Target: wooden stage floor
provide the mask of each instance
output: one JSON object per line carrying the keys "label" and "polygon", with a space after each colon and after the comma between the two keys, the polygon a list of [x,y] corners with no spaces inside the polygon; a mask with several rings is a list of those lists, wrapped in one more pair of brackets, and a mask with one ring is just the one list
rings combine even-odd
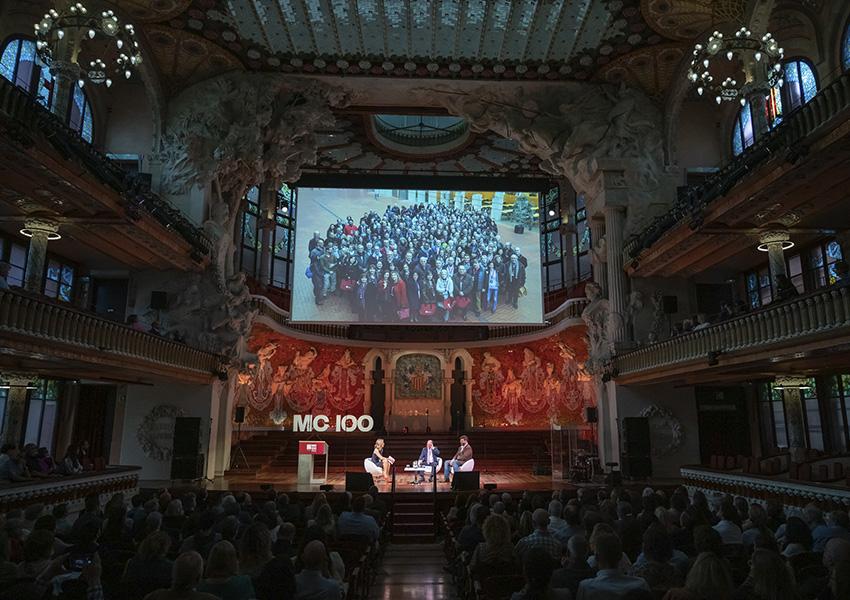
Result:
{"label": "wooden stage floor", "polygon": [[[224,477],[219,477],[206,485],[206,489],[257,492],[269,485],[277,492],[300,492],[311,493],[320,491],[320,484],[310,485],[297,485],[295,473],[279,474],[262,474],[258,477],[255,473],[236,474],[232,472]],[[479,473],[481,488],[486,484],[496,484],[498,491],[519,492],[526,491],[539,492],[560,489],[574,490],[583,487],[597,488],[605,486],[601,479],[588,483],[575,483],[563,480],[553,480],[551,476],[540,476],[519,472],[499,473],[484,471]],[[396,477],[396,493],[431,493],[434,489],[432,484],[411,485],[412,473],[398,473]],[[681,481],[677,479],[655,478],[651,480],[627,481],[623,484],[630,488],[634,487],[653,486],[666,487],[678,485]],[[343,491],[345,487],[345,473],[333,473],[329,475],[327,483],[334,486],[333,491]],[[140,481],[140,487],[152,489],[171,486],[176,482],[162,481]],[[443,494],[451,492],[450,484],[444,483],[442,477],[438,477],[437,492]],[[380,493],[392,492],[391,483],[377,483]]]}

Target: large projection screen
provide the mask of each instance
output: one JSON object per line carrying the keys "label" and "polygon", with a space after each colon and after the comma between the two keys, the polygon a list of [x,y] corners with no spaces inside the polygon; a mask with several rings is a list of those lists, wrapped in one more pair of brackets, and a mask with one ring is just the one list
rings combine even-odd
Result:
{"label": "large projection screen", "polygon": [[540,324],[543,319],[539,222],[540,192],[462,191],[390,189],[299,188],[294,277],[291,316],[292,321],[398,324]]}

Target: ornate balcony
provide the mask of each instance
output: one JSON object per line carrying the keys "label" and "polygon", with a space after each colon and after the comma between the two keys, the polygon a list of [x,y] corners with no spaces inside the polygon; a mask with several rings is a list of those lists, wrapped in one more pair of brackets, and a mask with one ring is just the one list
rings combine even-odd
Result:
{"label": "ornate balcony", "polygon": [[105,470],[78,475],[38,480],[4,485],[0,490],[0,513],[38,503],[44,504],[48,509],[55,504],[68,503],[68,512],[72,514],[82,510],[85,497],[94,494],[101,495],[101,506],[115,493],[123,493],[127,499],[138,491],[138,477],[139,467],[109,467]]}
{"label": "ornate balcony", "polygon": [[794,482],[782,479],[736,473],[721,472],[701,467],[684,467],[679,470],[684,484],[691,492],[700,490],[709,498],[717,499],[727,494],[745,497],[752,501],[763,503],[770,498],[779,498],[786,507],[801,507],[810,502],[826,502],[842,507],[846,510],[850,503],[850,490],[846,487]]}
{"label": "ornate balcony", "polygon": [[0,340],[4,349],[0,353],[0,367],[5,363],[13,369],[35,368],[55,360],[62,364],[70,377],[81,378],[94,366],[93,378],[102,375],[104,367],[109,367],[130,380],[137,380],[154,375],[172,377],[191,382],[208,382],[219,370],[222,360],[220,356],[132,328],[40,297],[3,289],[0,293]]}
{"label": "ornate balcony", "polygon": [[631,383],[657,381],[692,376],[700,370],[708,370],[717,365],[735,368],[760,363],[782,368],[783,362],[793,369],[804,370],[806,361],[823,360],[821,353],[828,351],[833,354],[843,350],[843,344],[850,342],[850,288],[836,286],[781,303],[776,303],[757,311],[616,356],[615,361],[617,383]]}
{"label": "ornate balcony", "polygon": [[589,301],[585,298],[568,299],[556,309],[544,315],[545,323],[538,325],[503,325],[483,326],[467,325],[455,327],[418,325],[364,325],[344,323],[294,323],[289,320],[289,312],[280,308],[265,296],[253,295],[251,301],[259,319],[279,331],[295,337],[307,337],[330,338],[340,340],[380,341],[435,342],[467,342],[500,340],[521,341],[536,339],[555,333],[566,327],[581,324],[581,314]]}

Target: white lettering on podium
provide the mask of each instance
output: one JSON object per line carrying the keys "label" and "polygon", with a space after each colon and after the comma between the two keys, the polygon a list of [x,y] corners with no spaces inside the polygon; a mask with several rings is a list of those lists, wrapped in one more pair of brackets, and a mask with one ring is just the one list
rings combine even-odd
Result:
{"label": "white lettering on podium", "polygon": [[[326,415],[299,415],[293,415],[293,432],[324,432],[331,428],[331,419]],[[364,432],[368,432],[372,430],[374,426],[374,419],[369,415],[363,415],[359,417],[352,415],[336,415],[334,430],[342,432],[352,432],[357,431]]]}

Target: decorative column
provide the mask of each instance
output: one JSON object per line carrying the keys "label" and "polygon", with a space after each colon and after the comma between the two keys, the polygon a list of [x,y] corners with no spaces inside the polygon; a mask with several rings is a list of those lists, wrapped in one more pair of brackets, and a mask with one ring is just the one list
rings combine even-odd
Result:
{"label": "decorative column", "polygon": [[606,233],[606,244],[608,295],[610,310],[615,316],[611,328],[611,340],[615,345],[626,340],[625,320],[626,308],[626,275],[623,268],[623,233],[625,222],[625,207],[607,204],[604,209]]}
{"label": "decorative column", "polygon": [[607,297],[608,293],[607,254],[604,249],[603,245],[605,242],[605,220],[599,217],[594,217],[589,219],[589,225],[591,233],[590,241],[591,245],[590,249],[593,272],[593,280],[600,286],[603,296]]}
{"label": "decorative column", "polygon": [[803,413],[804,409],[801,391],[808,383],[804,377],[778,377],[773,387],[782,389],[783,406],[785,411],[789,453],[792,462],[799,463],[805,460],[806,441]]}
{"label": "decorative column", "polygon": [[74,86],[78,85],[81,74],[79,66],[71,61],[59,60],[54,60],[50,67],[50,72],[53,77],[53,90],[52,103],[50,108],[52,113],[56,115],[64,122],[67,120],[74,91]]}
{"label": "decorative column", "polygon": [[275,224],[275,216],[277,204],[277,192],[280,186],[277,181],[267,181],[259,186],[259,243],[258,270],[257,277],[261,284],[268,286],[271,282],[271,268],[273,253],[272,243]]}
{"label": "decorative column", "polygon": [[48,241],[61,239],[58,230],[58,224],[53,221],[45,219],[30,219],[25,222],[25,227],[20,231],[23,235],[30,237],[24,281],[24,289],[29,292],[41,294],[43,282]]}
{"label": "decorative column", "polygon": [[773,289],[776,292],[777,286],[777,278],[779,275],[788,276],[787,267],[784,255],[784,251],[794,246],[787,231],[780,229],[764,231],[760,234],[758,250],[768,253],[769,270]]}

